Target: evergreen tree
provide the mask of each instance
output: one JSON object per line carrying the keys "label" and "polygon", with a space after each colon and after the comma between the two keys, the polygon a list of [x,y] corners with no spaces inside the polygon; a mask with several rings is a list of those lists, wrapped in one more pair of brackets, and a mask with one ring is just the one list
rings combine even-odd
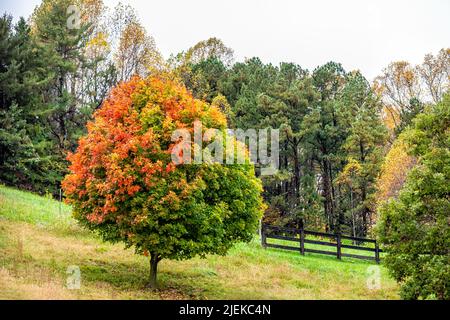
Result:
{"label": "evergreen tree", "polygon": [[1,152],[0,161],[0,180],[5,183],[28,189],[39,190],[48,183],[50,175],[46,172],[49,167],[45,145],[45,131],[42,126],[42,117],[45,107],[42,101],[43,90],[48,83],[50,76],[48,71],[45,67],[42,51],[38,49],[31,35],[29,26],[22,17],[13,28],[10,16],[4,15],[0,20],[0,102],[0,148]]}
{"label": "evergreen tree", "polygon": [[372,221],[375,199],[373,198],[376,190],[376,181],[381,165],[383,153],[383,147],[386,143],[387,131],[381,120],[381,103],[372,91],[368,82],[358,71],[348,74],[345,85],[339,99],[338,110],[341,114],[342,125],[347,128],[347,136],[340,151],[346,164],[336,179],[339,197],[340,224],[351,226],[351,231],[354,236],[366,236]]}
{"label": "evergreen tree", "polygon": [[339,216],[339,205],[338,201],[339,197],[334,181],[343,166],[343,162],[342,155],[340,151],[348,135],[346,126],[342,123],[342,116],[339,112],[338,106],[339,102],[338,98],[345,84],[346,74],[341,65],[333,62],[328,63],[315,69],[312,75],[313,83],[319,94],[319,99],[318,103],[312,105],[309,112],[302,123],[306,145],[305,145],[311,158],[319,169],[320,179],[320,191],[323,198],[324,214],[326,221],[326,229],[335,232],[340,232],[340,223],[342,219]]}

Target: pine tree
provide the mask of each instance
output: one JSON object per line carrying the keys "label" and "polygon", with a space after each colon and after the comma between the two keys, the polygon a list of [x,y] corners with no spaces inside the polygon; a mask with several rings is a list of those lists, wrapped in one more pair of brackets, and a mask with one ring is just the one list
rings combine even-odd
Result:
{"label": "pine tree", "polygon": [[347,75],[345,87],[340,95],[338,109],[341,114],[341,122],[347,129],[347,136],[340,151],[346,164],[337,177],[340,198],[339,203],[340,223],[349,225],[354,236],[366,236],[372,221],[374,208],[374,195],[376,191],[376,180],[382,163],[383,147],[386,143],[387,131],[381,119],[381,103],[373,92],[367,80],[358,72],[353,72]]}
{"label": "pine tree", "polygon": [[4,15],[0,20],[0,48],[1,52],[0,75],[0,148],[1,152],[0,161],[0,180],[5,183],[28,189],[38,190],[44,186],[48,180],[45,170],[49,168],[45,156],[46,150],[41,149],[45,135],[40,117],[43,111],[42,93],[49,79],[49,73],[42,61],[42,51],[37,49],[30,32],[30,29],[24,19],[20,19],[14,28],[11,22],[11,17]]}

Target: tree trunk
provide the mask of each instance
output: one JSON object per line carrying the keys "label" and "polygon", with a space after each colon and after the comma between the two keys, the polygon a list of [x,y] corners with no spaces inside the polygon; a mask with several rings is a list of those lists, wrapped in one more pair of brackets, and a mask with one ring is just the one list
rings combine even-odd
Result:
{"label": "tree trunk", "polygon": [[157,254],[153,253],[151,254],[150,263],[150,278],[149,287],[153,289],[157,287],[157,267],[159,260],[160,262],[160,258]]}
{"label": "tree trunk", "polygon": [[[288,150],[288,143],[286,139],[284,142],[284,152],[283,159],[284,169],[286,169],[287,171],[288,165],[288,158],[287,154]],[[283,193],[284,191],[284,197],[286,202],[288,201],[288,197],[289,189],[288,180],[287,180],[285,181],[284,182],[284,188]]]}
{"label": "tree trunk", "polygon": [[[354,210],[353,193],[353,190],[351,186],[350,188],[350,192],[351,206],[352,226],[352,233],[353,237],[356,237],[355,213]],[[353,245],[356,245],[356,243],[353,239]]]}
{"label": "tree trunk", "polygon": [[297,139],[294,138],[294,143],[292,147],[293,151],[294,165],[294,179],[295,197],[297,198],[299,193],[300,187],[300,166],[299,161],[298,146]]}
{"label": "tree trunk", "polygon": [[331,184],[332,184],[330,175],[329,164],[328,160],[324,159],[322,162],[323,195],[325,199],[323,203],[324,205],[324,210],[327,220],[326,232],[335,232],[334,215],[333,203],[332,188]]}
{"label": "tree trunk", "polygon": [[368,227],[368,223],[367,218],[369,211],[369,209],[366,204],[366,198],[367,198],[365,182],[363,180],[362,188],[362,192],[361,201],[364,205],[363,204],[362,215],[362,220],[363,218],[362,227],[362,232],[361,236],[365,237],[366,236],[367,236]]}
{"label": "tree trunk", "polygon": [[329,183],[331,194],[331,206],[330,204],[331,209],[330,213],[333,220],[334,227],[332,228],[333,232],[338,233],[340,232],[340,220],[339,213],[340,212],[336,213],[337,212],[339,208],[339,204],[337,202],[338,197],[336,195],[336,191],[334,186],[333,177],[332,164],[330,160],[327,161],[328,165],[329,174],[328,175],[329,179]]}

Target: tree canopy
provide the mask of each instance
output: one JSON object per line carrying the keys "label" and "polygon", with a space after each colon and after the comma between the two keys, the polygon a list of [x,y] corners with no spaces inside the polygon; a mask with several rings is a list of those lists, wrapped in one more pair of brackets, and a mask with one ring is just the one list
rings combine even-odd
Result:
{"label": "tree canopy", "polygon": [[110,96],[94,116],[94,121],[88,124],[88,135],[80,139],[77,151],[69,156],[71,173],[62,181],[65,194],[73,208],[75,218],[91,229],[98,231],[105,240],[125,242],[127,246],[135,248],[136,252],[151,256],[151,285],[155,285],[157,263],[162,259],[186,259],[197,255],[204,256],[209,253],[225,254],[235,241],[250,241],[257,229],[263,210],[261,182],[255,177],[252,163],[224,165],[217,163],[188,164],[182,163],[175,165],[170,155],[176,143],[172,141],[173,129],[184,128],[193,130],[194,121],[199,120],[206,126],[220,130],[226,135],[226,117],[215,107],[193,98],[185,88],[173,82],[155,78],[143,79],[135,78],[113,89]]}
{"label": "tree canopy", "polygon": [[450,296],[450,253],[449,249],[450,235],[449,215],[450,209],[450,130],[450,95],[446,95],[440,103],[421,114],[415,119],[411,128],[404,132],[405,139],[410,147],[410,154],[418,158],[418,163],[410,172],[407,177],[406,182],[397,199],[389,201],[381,207],[378,228],[380,239],[384,245],[388,254],[385,262],[393,275],[401,284],[401,296],[406,299],[443,299],[448,300]]}

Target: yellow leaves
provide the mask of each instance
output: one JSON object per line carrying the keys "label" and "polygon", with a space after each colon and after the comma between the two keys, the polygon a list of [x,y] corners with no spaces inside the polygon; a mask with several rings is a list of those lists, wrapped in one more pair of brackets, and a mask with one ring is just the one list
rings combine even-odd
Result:
{"label": "yellow leaves", "polygon": [[[229,115],[230,119],[233,115],[233,111],[232,113],[231,107],[225,96],[224,96],[221,94],[219,94],[212,100],[211,105],[218,108],[223,114],[228,115]],[[229,121],[230,121],[229,117],[228,120]]]}
{"label": "yellow leaves", "polygon": [[405,71],[403,76],[405,80],[408,85],[412,85],[415,79],[415,75],[413,71],[411,70],[407,70]]}
{"label": "yellow leaves", "polygon": [[218,38],[213,37],[206,40],[199,42],[188,50],[184,57],[184,63],[197,63],[203,60],[214,57],[222,61],[226,64],[232,63],[233,57],[233,49],[226,47],[224,43]]}
{"label": "yellow leaves", "polygon": [[109,45],[107,40],[108,36],[104,33],[102,32],[98,32],[94,37],[90,39],[86,45],[86,47],[90,48],[91,47],[96,47],[109,48]]}
{"label": "yellow leaves", "polygon": [[99,57],[104,56],[108,53],[110,49],[110,45],[108,42],[108,35],[102,31],[98,32],[87,42],[85,47],[87,56],[92,59],[96,59]]}
{"label": "yellow leaves", "polygon": [[220,111],[218,107],[213,105],[209,109],[209,115],[212,121],[211,121],[213,126],[218,128],[222,128],[226,127],[227,123],[225,115]]}
{"label": "yellow leaves", "polygon": [[164,61],[161,55],[157,49],[153,38],[149,36],[143,26],[138,21],[132,20],[125,26],[120,35],[120,39],[118,48],[115,54],[115,58],[119,71],[121,80],[128,80],[131,76],[136,75],[144,76],[149,73],[157,73],[157,71],[163,67]]}
{"label": "yellow leaves", "polygon": [[379,80],[380,79],[375,79],[373,83],[372,88],[373,92],[379,97],[382,97],[386,89],[386,86],[382,84]]}
{"label": "yellow leaves", "polygon": [[401,120],[400,118],[400,114],[398,110],[392,106],[388,105],[384,105],[382,111],[382,119],[384,124],[388,129],[391,136],[393,136],[395,128],[399,125]]}
{"label": "yellow leaves", "polygon": [[137,44],[143,43],[146,37],[145,30],[139,23],[135,22],[132,22],[126,26],[121,35],[121,45],[129,47],[129,46]]}
{"label": "yellow leaves", "polygon": [[411,66],[409,62],[403,61],[398,61],[392,63],[390,67],[392,79],[394,79],[395,85],[399,87],[405,86],[411,88],[415,85],[418,79],[415,68]]}
{"label": "yellow leaves", "polygon": [[391,105],[400,110],[407,108],[412,98],[418,98],[421,94],[422,89],[420,85],[419,77],[417,68],[413,66],[407,61],[398,61],[392,63],[386,68],[383,70],[383,74],[379,76],[375,79],[375,88],[377,88],[377,93],[383,97],[385,103]]}
{"label": "yellow leaves", "polygon": [[407,153],[408,147],[402,135],[394,143],[386,156],[385,161],[382,167],[381,173],[378,179],[377,184],[378,189],[377,198],[379,204],[387,200],[392,197],[397,197],[399,192],[405,181],[408,172],[416,164],[416,159]]}
{"label": "yellow leaves", "polygon": [[142,110],[140,116],[140,120],[144,128],[149,127],[156,127],[156,128],[160,127],[163,120],[164,115],[160,107],[152,102],[150,100]]}
{"label": "yellow leaves", "polygon": [[352,158],[351,157],[348,161],[348,162],[336,180],[337,184],[345,184],[352,185],[352,181],[359,176],[362,170],[362,167],[360,163],[356,160]]}
{"label": "yellow leaves", "polygon": [[[148,218],[149,217],[145,214],[140,214],[142,215],[138,215],[134,218],[133,223],[135,225],[139,225],[146,221]],[[144,251],[144,255],[146,255],[145,253]],[[147,255],[148,257],[148,253],[147,251]]]}
{"label": "yellow leaves", "polygon": [[99,17],[100,17],[105,9],[102,0],[78,0],[81,4],[82,10],[83,11],[82,16],[86,21],[91,23]]}
{"label": "yellow leaves", "polygon": [[[168,136],[166,137],[170,137],[173,131],[177,129],[177,125],[175,123],[171,117],[170,116],[166,116],[162,124],[162,129],[163,127],[164,133]],[[180,127],[180,126],[178,127],[179,129]]]}
{"label": "yellow leaves", "polygon": [[446,49],[441,49],[437,55],[429,54],[425,55],[423,62],[418,65],[413,65],[406,61],[398,61],[390,63],[383,71],[374,81],[375,92],[382,97],[385,103],[401,111],[407,111],[413,98],[425,103],[432,102],[437,103],[441,100],[444,93],[449,89],[450,83],[449,73],[450,67],[450,49]]}

